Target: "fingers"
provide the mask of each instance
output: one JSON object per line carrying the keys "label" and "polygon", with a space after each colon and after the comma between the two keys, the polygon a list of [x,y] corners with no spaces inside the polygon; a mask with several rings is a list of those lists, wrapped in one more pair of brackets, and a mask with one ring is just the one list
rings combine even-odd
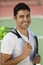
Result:
{"label": "fingers", "polygon": [[36,64],[37,63],[40,63],[40,56],[35,56],[34,60]]}
{"label": "fingers", "polygon": [[32,50],[32,46],[28,43],[25,43],[23,48],[24,54],[28,56],[28,54],[29,56]]}
{"label": "fingers", "polygon": [[36,54],[35,58],[36,58],[37,61],[37,57],[39,59],[41,59],[40,55]]}
{"label": "fingers", "polygon": [[26,44],[28,48],[32,49],[32,46],[28,43],[26,43]]}

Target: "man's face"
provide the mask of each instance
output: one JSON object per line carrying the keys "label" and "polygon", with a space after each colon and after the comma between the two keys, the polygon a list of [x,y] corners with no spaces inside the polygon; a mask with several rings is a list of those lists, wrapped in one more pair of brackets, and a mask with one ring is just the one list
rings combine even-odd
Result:
{"label": "man's face", "polygon": [[31,21],[30,16],[30,12],[27,10],[22,10],[18,11],[18,12],[16,16],[15,15],[16,25],[20,27],[18,28],[27,29],[30,24]]}

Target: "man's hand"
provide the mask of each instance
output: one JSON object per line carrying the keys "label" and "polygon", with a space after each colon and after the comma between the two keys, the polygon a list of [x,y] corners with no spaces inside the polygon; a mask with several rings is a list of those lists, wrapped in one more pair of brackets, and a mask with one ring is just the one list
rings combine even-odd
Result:
{"label": "man's hand", "polygon": [[31,50],[32,52],[32,47],[29,43],[25,43],[23,48],[24,52],[23,51],[24,55],[28,56],[29,54],[30,56]]}
{"label": "man's hand", "polygon": [[33,60],[35,64],[36,64],[40,63],[40,59],[41,59],[39,55],[37,55],[33,58],[35,59]]}

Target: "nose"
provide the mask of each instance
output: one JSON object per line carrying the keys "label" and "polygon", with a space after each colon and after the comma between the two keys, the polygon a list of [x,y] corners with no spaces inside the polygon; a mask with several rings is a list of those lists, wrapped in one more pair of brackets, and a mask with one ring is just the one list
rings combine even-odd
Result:
{"label": "nose", "polygon": [[24,17],[24,21],[27,21],[27,17]]}

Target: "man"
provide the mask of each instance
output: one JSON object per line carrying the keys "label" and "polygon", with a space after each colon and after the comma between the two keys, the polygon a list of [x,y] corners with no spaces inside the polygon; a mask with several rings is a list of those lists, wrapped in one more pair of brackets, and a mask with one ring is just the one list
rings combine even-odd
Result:
{"label": "man", "polygon": [[[33,57],[34,56],[34,52],[36,47],[34,41],[34,34],[28,29],[30,28],[28,28],[31,22],[30,13],[30,8],[24,3],[20,3],[16,5],[14,9],[14,20],[16,23],[16,28],[12,30],[14,31],[12,32],[16,32],[14,33],[10,32],[3,38],[1,48],[1,52],[2,60],[1,58],[2,62],[2,65],[33,65],[33,63],[39,63],[40,59],[39,61],[40,57],[35,57],[37,56]],[[16,35],[19,34],[19,37]],[[16,34],[15,35],[15,33],[16,33]],[[36,61],[36,59],[37,59],[37,60]]]}

